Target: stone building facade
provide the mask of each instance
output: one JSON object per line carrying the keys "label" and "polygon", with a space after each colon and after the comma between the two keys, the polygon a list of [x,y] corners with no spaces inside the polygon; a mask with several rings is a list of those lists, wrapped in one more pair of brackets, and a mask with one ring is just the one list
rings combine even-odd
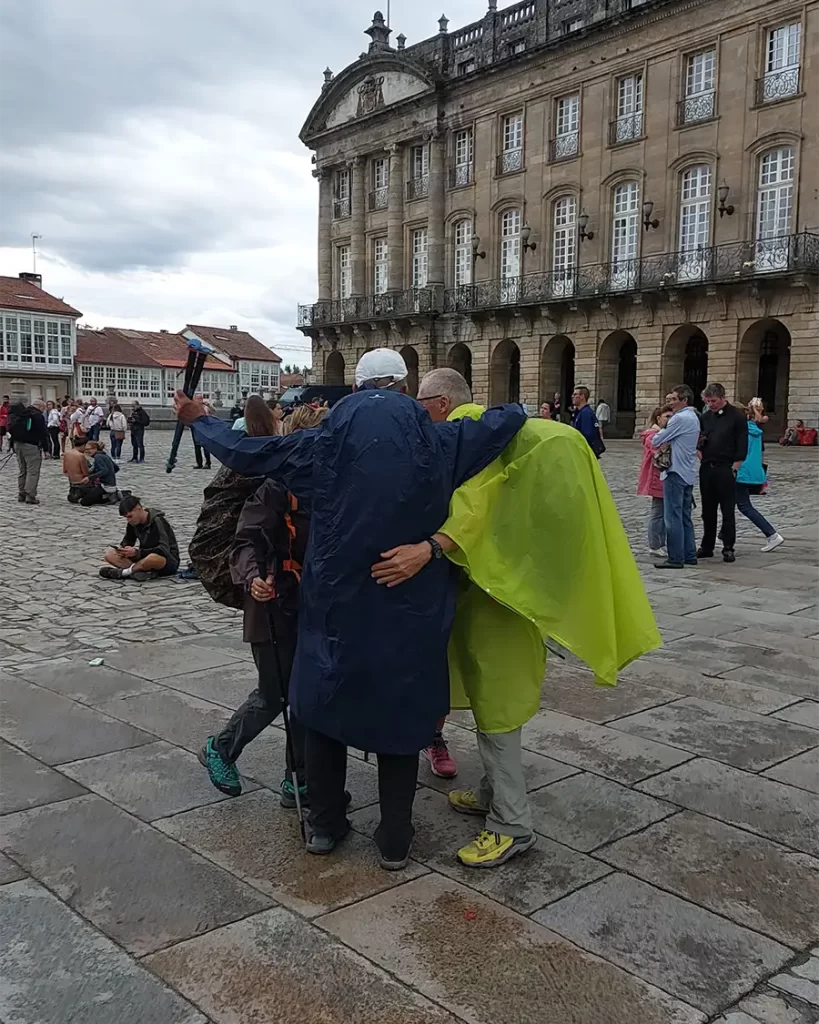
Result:
{"label": "stone building facade", "polygon": [[369,348],[387,345],[403,351],[414,381],[430,367],[452,365],[464,372],[481,402],[526,399],[531,406],[559,391],[566,401],[573,385],[583,383],[613,408],[613,431],[627,437],[637,430],[670,387],[685,380],[698,392],[707,380],[720,380],[737,401],[761,394],[769,409],[771,432],[797,417],[815,425],[819,416],[819,106],[819,5],[786,0],[529,0],[499,11],[491,0],[484,18],[452,33],[442,17],[438,34],[413,46],[392,35],[380,13],[374,14],[368,51],[338,75],[330,73],[300,135],[314,155],[319,190],[318,301],[299,308],[299,326],[313,341],[313,366],[324,383],[350,382],[356,360]]}

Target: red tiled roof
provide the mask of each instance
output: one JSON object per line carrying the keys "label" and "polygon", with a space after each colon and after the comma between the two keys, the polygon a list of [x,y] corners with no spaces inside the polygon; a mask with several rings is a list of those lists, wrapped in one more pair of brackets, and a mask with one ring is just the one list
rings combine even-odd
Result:
{"label": "red tiled roof", "polygon": [[232,328],[222,328],[187,324],[186,329],[192,331],[202,340],[235,359],[281,362],[281,357],[247,332]]}
{"label": "red tiled roof", "polygon": [[97,364],[160,367],[162,364],[129,342],[116,331],[108,329],[100,330],[81,329],[77,330],[77,349],[76,362],[82,364]]}
{"label": "red tiled roof", "polygon": [[[144,355],[149,357],[159,365],[169,368],[184,368],[187,362],[188,350],[187,340],[182,335],[161,331],[148,331],[106,327],[104,333],[118,335]],[[208,357],[205,363],[205,369],[231,373],[235,372],[232,367],[213,357]]]}
{"label": "red tiled roof", "polygon": [[60,299],[51,295],[32,283],[16,277],[0,276],[0,308],[23,310],[29,310],[33,312],[58,314],[75,317],[81,316],[80,312]]}
{"label": "red tiled roof", "polygon": [[302,386],[305,384],[304,375],[300,373],[298,374],[280,374],[280,386],[281,390],[291,387]]}

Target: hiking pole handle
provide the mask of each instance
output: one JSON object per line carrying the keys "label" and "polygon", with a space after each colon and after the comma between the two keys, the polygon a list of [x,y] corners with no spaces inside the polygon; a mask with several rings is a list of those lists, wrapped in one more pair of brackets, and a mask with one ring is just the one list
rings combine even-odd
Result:
{"label": "hiking pole handle", "polygon": [[[193,399],[200,380],[208,354],[213,351],[211,347],[197,339],[190,339],[188,343],[188,353],[183,384],[183,392],[189,398]],[[185,429],[185,423],[179,422],[176,425],[169,455],[166,464],[166,473],[170,474],[177,463],[178,452]]]}

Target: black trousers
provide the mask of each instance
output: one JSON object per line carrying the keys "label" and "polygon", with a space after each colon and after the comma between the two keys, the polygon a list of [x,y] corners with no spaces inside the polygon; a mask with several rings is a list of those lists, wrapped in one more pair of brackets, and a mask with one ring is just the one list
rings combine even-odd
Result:
{"label": "black trousers", "polygon": [[137,426],[131,425],[131,439],[133,455],[133,460],[139,461],[143,461],[145,457],[144,438],[144,426]]}
{"label": "black trousers", "polygon": [[[310,822],[312,830],[318,834],[339,837],[347,830],[345,787],[347,763],[347,746],[321,733],[307,729],[305,740],[307,782],[311,805]],[[412,810],[416,791],[418,768],[418,755],[391,755],[377,754],[381,820],[374,838],[383,855],[390,859],[399,859],[404,856],[414,833],[412,822]]]}
{"label": "black trousers", "polygon": [[724,550],[734,550],[736,535],[735,507],[736,495],[736,479],[730,464],[703,462],[700,470],[700,486],[702,506],[703,534],[701,549],[707,553],[713,553],[715,547],[717,532],[717,513],[719,508],[722,518],[722,526],[720,534]]}
{"label": "black trousers", "polygon": [[[288,698],[289,681],[295,650],[295,636],[283,635],[281,628],[278,633],[278,656],[273,642],[250,644],[258,672],[258,685],[239,709],[234,713],[225,727],[214,740],[214,746],[224,761],[234,763],[247,745],[278,718]],[[305,744],[304,729],[291,713],[290,722],[295,764],[287,753],[287,777],[292,780],[294,771],[300,785],[304,785],[306,776],[304,752]]]}
{"label": "black trousers", "polygon": [[[203,448],[194,441],[194,452],[196,465],[201,468],[203,465]],[[204,451],[204,464],[205,468],[211,468],[211,461],[210,454],[206,451]]]}
{"label": "black trousers", "polygon": [[60,432],[59,427],[48,427],[49,444],[46,449],[54,458],[60,458],[60,443],[59,438]]}

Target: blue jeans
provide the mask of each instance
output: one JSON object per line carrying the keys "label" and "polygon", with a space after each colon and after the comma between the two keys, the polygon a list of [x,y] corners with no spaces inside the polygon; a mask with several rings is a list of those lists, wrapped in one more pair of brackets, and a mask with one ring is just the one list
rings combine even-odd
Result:
{"label": "blue jeans", "polygon": [[648,541],[650,550],[655,551],[665,547],[666,541],[666,529],[664,515],[664,503],[663,498],[653,497],[651,499],[652,503],[647,527],[648,537]]}
{"label": "blue jeans", "polygon": [[755,509],[751,502],[749,489],[747,485],[737,482],[736,487],[736,508],[747,518],[763,533],[766,538],[772,536],[776,533],[775,529],[759,511]]}
{"label": "blue jeans", "polygon": [[121,455],[123,440],[116,437],[115,435],[115,431],[111,430],[110,433],[110,453],[112,459],[117,460]]}
{"label": "blue jeans", "polygon": [[664,497],[663,502],[668,557],[668,561],[675,563],[696,563],[696,546],[692,516],[693,500],[693,485],[687,485],[677,473],[668,471],[663,482]]}
{"label": "blue jeans", "polygon": [[94,441],[99,440],[100,430],[100,425],[101,424],[97,423],[89,427],[88,434],[88,439]]}

